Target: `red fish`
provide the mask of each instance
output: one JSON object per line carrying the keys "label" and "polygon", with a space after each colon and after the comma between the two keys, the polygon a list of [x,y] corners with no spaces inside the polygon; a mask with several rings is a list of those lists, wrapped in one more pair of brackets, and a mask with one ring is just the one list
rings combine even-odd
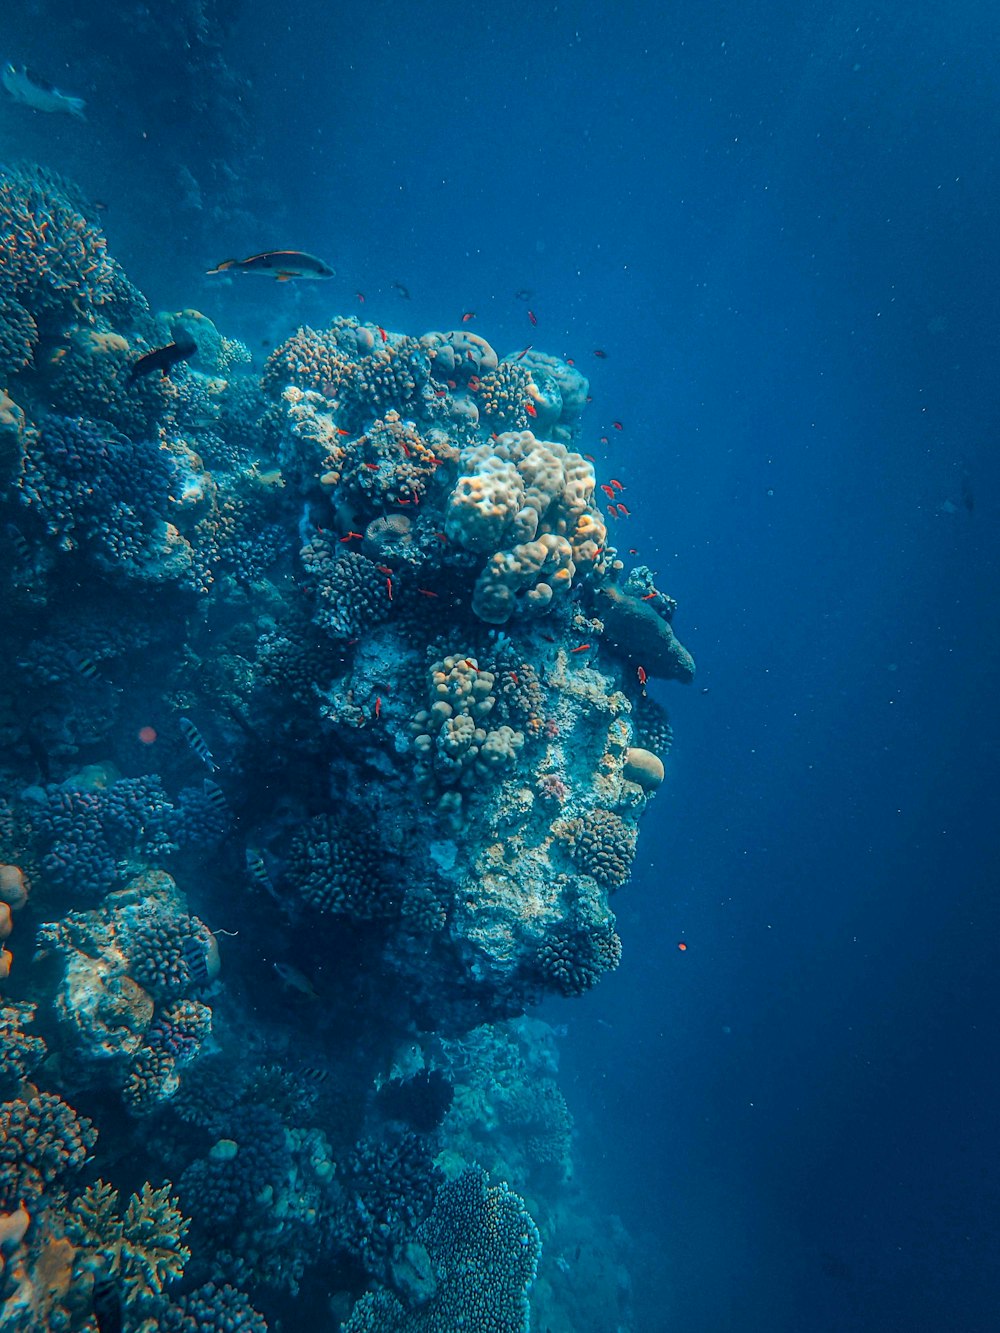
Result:
{"label": "red fish", "polygon": [[388,596],[388,601],[393,602],[393,583],[391,577],[386,578],[386,588]]}
{"label": "red fish", "polygon": [[614,505],[607,505],[607,512],[609,516],[617,520],[620,516],[617,511]]}
{"label": "red fish", "polygon": [[615,478],[611,478],[610,483],[615,489],[620,491],[624,489],[623,484]]}
{"label": "red fish", "polygon": [[644,595],[641,600],[652,600],[657,598],[659,594],[655,591],[654,591]]}
{"label": "red fish", "polygon": [[687,942],[682,941],[677,942],[677,949],[682,952],[686,952],[688,948]]}
{"label": "red fish", "polygon": [[596,358],[603,359],[607,359],[607,352],[603,349],[599,348],[595,348],[593,353]]}
{"label": "red fish", "polygon": [[336,428],[336,434],[340,436],[348,436],[352,433],[350,431],[344,428]]}
{"label": "red fish", "polygon": [[472,311],[464,312],[461,318],[463,323],[467,323],[475,318],[476,312]]}
{"label": "red fish", "polygon": [[522,360],[532,348],[532,344],[530,344],[523,348],[514,359],[515,363]]}
{"label": "red fish", "polygon": [[527,312],[528,318],[532,326],[537,326],[538,321],[536,316],[530,308]]}
{"label": "red fish", "polygon": [[376,326],[384,344],[388,341],[388,335],[382,326]]}
{"label": "red fish", "polygon": [[610,500],[614,500],[615,496],[615,492],[610,485],[602,484],[600,488]]}
{"label": "red fish", "polygon": [[350,530],[346,535],[339,538],[338,540],[342,543],[354,540],[363,540],[363,534],[357,533]]}
{"label": "red fish", "polygon": [[417,591],[420,595],[431,598],[437,598],[439,594],[431,590],[423,588],[418,588]]}
{"label": "red fish", "polygon": [[584,643],[570,650],[572,654],[580,653],[591,648],[591,643]]}
{"label": "red fish", "polygon": [[355,296],[359,303],[364,304],[366,299],[364,293],[360,291],[356,291]]}
{"label": "red fish", "polygon": [[374,710],[374,717],[376,721],[380,718],[381,710],[381,696],[377,696],[375,701]]}
{"label": "red fish", "polygon": [[640,664],[637,668],[637,677],[639,682],[642,687],[646,686],[648,677],[644,668]]}
{"label": "red fish", "polygon": [[527,413],[532,417],[537,417],[537,410],[531,401],[525,402],[524,406]]}
{"label": "red fish", "polygon": [[616,507],[617,507],[618,512],[624,516],[630,516],[630,511],[624,504],[619,502]]}
{"label": "red fish", "polygon": [[613,428],[619,431],[623,431],[623,422],[615,420],[611,423]]}

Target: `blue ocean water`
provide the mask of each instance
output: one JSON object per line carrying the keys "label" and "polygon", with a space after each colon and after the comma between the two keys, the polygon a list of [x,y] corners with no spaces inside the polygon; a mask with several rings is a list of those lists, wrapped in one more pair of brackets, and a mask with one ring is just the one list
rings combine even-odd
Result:
{"label": "blue ocean water", "polygon": [[[583,1274],[570,1246],[568,1285],[602,1290],[630,1330],[993,1330],[997,1305],[997,1084],[991,1068],[996,1000],[997,516],[996,14],[992,6],[720,5],[707,10],[599,3],[458,11],[422,3],[346,6],[183,3],[165,12],[129,3],[113,12],[52,1],[23,5],[4,22],[2,56],[87,101],[87,121],[0,101],[0,160],[38,163],[77,182],[99,211],[112,252],[155,310],[196,308],[252,350],[254,370],[299,326],[352,315],[409,335],[455,327],[462,315],[502,353],[531,344],[582,368],[592,393],[578,445],[626,487],[615,541],[635,548],[678,602],[677,631],[698,662],[696,683],[650,682],[675,731],[665,784],[643,818],[631,881],[613,896],[623,963],[583,997],[546,999],[538,1011],[558,1033],[559,1083],[575,1121],[574,1177],[597,1218],[622,1220],[617,1264]],[[330,283],[267,283],[205,276],[222,259],[274,247],[316,252],[338,271]],[[295,1301],[278,1287],[257,1297],[275,1327],[300,1328]],[[595,1328],[564,1299],[542,1330]],[[322,960],[289,932],[292,961],[312,976]],[[275,1026],[293,1034],[299,1011],[279,998]],[[229,1256],[220,1277],[244,1280],[246,1256]],[[360,1295],[353,1272],[330,1285]]]}

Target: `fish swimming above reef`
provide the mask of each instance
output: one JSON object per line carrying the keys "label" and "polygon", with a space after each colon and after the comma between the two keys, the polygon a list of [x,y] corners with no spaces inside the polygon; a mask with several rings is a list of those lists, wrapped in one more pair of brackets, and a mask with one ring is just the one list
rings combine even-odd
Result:
{"label": "fish swimming above reef", "polygon": [[274,961],[273,966],[274,970],[285,986],[315,1000],[319,999],[319,995],[314,986],[307,976],[294,966],[284,962]]}
{"label": "fish swimming above reef", "polygon": [[84,112],[85,103],[83,99],[65,94],[33,71],[24,66],[19,67],[6,63],[0,80],[8,93],[15,101],[42,112],[71,114],[81,119],[86,119]]}
{"label": "fish swimming above reef", "polygon": [[170,369],[179,362],[187,360],[198,350],[192,339],[182,339],[147,353],[131,366],[128,379],[131,384],[138,379],[159,370],[164,378],[168,377]]}
{"label": "fish swimming above reef", "polygon": [[295,250],[274,250],[259,253],[242,260],[232,259],[223,260],[214,268],[207,271],[207,275],[232,272],[255,273],[274,278],[278,281],[288,281],[295,278],[324,279],[335,277],[335,271],[320,259],[308,253]]}
{"label": "fish swimming above reef", "polygon": [[178,724],[181,732],[192,751],[212,772],[218,771],[219,767],[215,762],[207,744],[200,732],[193,722],[186,717],[181,717]]}

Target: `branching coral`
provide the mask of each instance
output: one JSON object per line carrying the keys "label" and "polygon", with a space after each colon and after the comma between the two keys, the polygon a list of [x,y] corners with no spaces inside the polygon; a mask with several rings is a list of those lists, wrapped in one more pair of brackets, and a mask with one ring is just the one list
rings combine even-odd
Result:
{"label": "branching coral", "polygon": [[65,1223],[66,1235],[80,1249],[102,1257],[119,1284],[126,1304],[160,1295],[167,1284],[180,1279],[191,1253],[183,1241],[191,1222],[180,1211],[169,1182],[156,1189],[146,1181],[137,1194],[133,1193],[123,1214],[118,1215],[119,1192],[102,1180],[98,1180],[84,1190],[68,1207]]}
{"label": "branching coral", "polygon": [[0,1104],[0,1206],[8,1209],[25,1200],[30,1205],[58,1194],[63,1189],[63,1177],[80,1168],[97,1140],[97,1133],[91,1121],[81,1116],[55,1093],[35,1092]]}

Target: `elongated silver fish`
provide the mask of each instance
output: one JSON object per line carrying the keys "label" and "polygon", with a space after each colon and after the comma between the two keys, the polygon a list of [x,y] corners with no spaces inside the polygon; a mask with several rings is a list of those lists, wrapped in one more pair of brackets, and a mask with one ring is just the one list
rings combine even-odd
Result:
{"label": "elongated silver fish", "polygon": [[196,756],[213,772],[219,771],[219,766],[215,762],[207,744],[200,732],[193,722],[186,717],[180,717],[178,725],[186,741]]}
{"label": "elongated silver fish", "polygon": [[309,253],[293,250],[273,250],[259,253],[242,260],[232,259],[223,260],[214,268],[207,271],[207,275],[232,272],[254,273],[284,281],[297,278],[316,279],[334,278],[336,272],[323,261]]}
{"label": "elongated silver fish", "polygon": [[312,999],[319,999],[319,995],[309,978],[297,968],[290,964],[276,961],[272,964],[278,976],[285,985]]}
{"label": "elongated silver fish", "polygon": [[9,63],[4,66],[0,80],[8,93],[14,100],[35,110],[50,113],[63,113],[86,119],[84,112],[85,103],[83,99],[65,94],[31,70],[24,66],[17,67]]}

